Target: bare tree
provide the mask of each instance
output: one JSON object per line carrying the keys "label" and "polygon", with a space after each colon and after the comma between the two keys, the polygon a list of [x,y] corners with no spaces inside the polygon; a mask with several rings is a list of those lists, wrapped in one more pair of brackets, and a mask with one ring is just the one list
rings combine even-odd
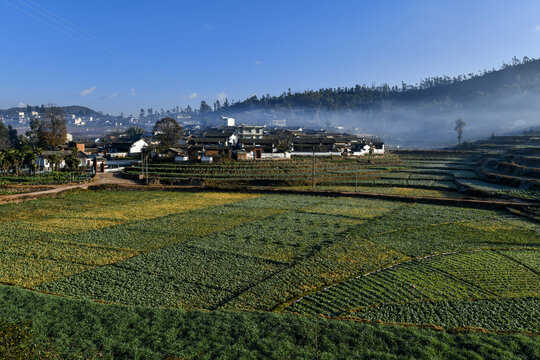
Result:
{"label": "bare tree", "polygon": [[463,131],[466,124],[461,118],[460,118],[456,120],[456,122],[455,131],[457,132],[458,142],[458,146],[461,146],[461,144],[463,136]]}
{"label": "bare tree", "polygon": [[41,147],[55,149],[65,143],[67,134],[66,122],[64,116],[63,110],[61,108],[54,105],[49,105],[44,111],[41,122],[39,126],[38,133],[39,143]]}

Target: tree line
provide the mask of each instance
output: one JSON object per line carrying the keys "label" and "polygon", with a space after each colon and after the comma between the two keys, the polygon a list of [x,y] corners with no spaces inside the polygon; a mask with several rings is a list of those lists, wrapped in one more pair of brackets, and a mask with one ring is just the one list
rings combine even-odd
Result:
{"label": "tree line", "polygon": [[504,62],[500,68],[485,69],[476,73],[463,74],[451,77],[446,75],[423,78],[417,84],[408,84],[402,81],[400,85],[391,86],[387,84],[377,85],[356,85],[352,87],[324,88],[299,92],[294,92],[290,89],[277,96],[267,94],[260,97],[254,95],[242,101],[216,100],[212,105],[202,100],[198,108],[193,108],[189,105],[184,108],[177,106],[170,109],[141,109],[139,119],[156,119],[178,115],[190,117],[205,117],[225,113],[232,113],[255,109],[287,109],[300,108],[318,110],[364,109],[379,106],[382,101],[421,101],[427,104],[436,103],[441,98],[450,97],[456,99],[468,99],[471,94],[491,94],[509,89],[523,89],[536,88],[540,81],[539,60],[527,57],[520,59],[513,57],[509,63]]}
{"label": "tree line", "polygon": [[[0,170],[2,174],[21,175],[21,168],[26,167],[29,175],[35,175],[37,170],[37,157],[42,156],[46,150],[58,150],[62,144],[66,143],[67,129],[63,111],[60,107],[52,105],[50,106],[41,108],[41,119],[35,118],[30,121],[30,129],[24,134],[18,134],[17,130],[10,125],[6,127],[4,123],[0,121]],[[71,171],[78,169],[79,161],[75,148],[69,155],[63,156],[57,153],[49,154],[45,157],[49,162],[57,173],[63,161]]]}

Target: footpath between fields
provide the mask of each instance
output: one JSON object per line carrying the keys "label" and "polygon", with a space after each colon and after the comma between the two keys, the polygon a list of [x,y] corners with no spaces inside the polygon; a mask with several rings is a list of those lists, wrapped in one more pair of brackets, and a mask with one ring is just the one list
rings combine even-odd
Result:
{"label": "footpath between fields", "polygon": [[247,186],[230,188],[199,185],[180,186],[176,185],[143,185],[133,180],[124,178],[110,173],[102,174],[94,181],[84,183],[59,185],[47,190],[0,196],[0,203],[20,202],[45,197],[53,197],[70,190],[81,189],[113,191],[186,191],[190,192],[199,191],[240,192],[263,194],[289,194],[340,197],[348,197],[369,198],[405,202],[411,202],[452,206],[494,209],[513,209],[518,211],[532,207],[540,207],[540,202],[528,201],[515,201],[499,199],[459,198],[424,196],[415,196],[396,194],[384,194],[376,193],[310,189],[294,189],[282,187],[265,187]]}

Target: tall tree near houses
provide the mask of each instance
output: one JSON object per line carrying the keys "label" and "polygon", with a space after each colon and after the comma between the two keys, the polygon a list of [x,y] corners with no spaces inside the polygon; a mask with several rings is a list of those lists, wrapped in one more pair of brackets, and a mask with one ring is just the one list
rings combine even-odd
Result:
{"label": "tall tree near houses", "polygon": [[455,123],[456,123],[455,130],[457,133],[458,142],[458,146],[461,147],[461,143],[462,141],[464,128],[466,125],[466,123],[460,118],[458,119],[457,119]]}
{"label": "tall tree near houses", "polygon": [[24,157],[23,153],[19,150],[14,148],[11,148],[7,150],[7,157],[11,166],[13,170],[13,175],[19,175],[19,172],[20,166],[23,162],[24,161]]}
{"label": "tall tree near houses", "polygon": [[0,150],[0,169],[2,170],[1,174],[6,174],[8,169],[9,169],[9,165],[10,163],[8,157],[7,150]]}
{"label": "tall tree near houses", "polygon": [[25,134],[28,139],[29,145],[35,147],[39,145],[38,131],[39,131],[40,124],[40,120],[37,118],[30,120],[30,130],[25,133]]}
{"label": "tall tree near houses", "polygon": [[0,150],[9,148],[9,131],[8,129],[2,121],[0,121]]}
{"label": "tall tree near houses", "polygon": [[39,141],[39,145],[44,148],[56,149],[61,145],[65,143],[67,134],[66,122],[64,116],[63,110],[59,107],[51,105],[46,108],[41,121],[38,132]]}
{"label": "tall tree near houses", "polygon": [[57,153],[53,153],[46,156],[46,158],[51,165],[52,169],[53,167],[57,175],[58,175],[60,167],[61,164],[64,159],[64,158],[61,154]]}
{"label": "tall tree near houses", "polygon": [[64,157],[64,160],[66,165],[72,173],[78,170],[80,163],[80,161],[78,157],[77,158],[78,153],[76,149],[77,148],[74,148],[71,154],[68,155]]}
{"label": "tall tree near houses", "polygon": [[176,120],[166,117],[156,122],[153,129],[154,137],[159,143],[159,148],[163,151],[171,147],[177,146],[179,141],[183,134],[183,130]]}
{"label": "tall tree near houses", "polygon": [[19,148],[21,144],[20,139],[18,135],[18,133],[16,129],[11,126],[13,125],[8,125],[8,133],[9,143],[11,148]]}
{"label": "tall tree near houses", "polygon": [[127,129],[126,133],[130,140],[135,141],[136,141],[142,138],[144,134],[144,129],[138,126],[134,127],[130,127],[129,129]]}
{"label": "tall tree near houses", "polygon": [[205,102],[207,101],[202,100],[200,104],[200,107],[199,112],[202,113],[207,113],[212,111],[212,108]]}
{"label": "tall tree near houses", "polygon": [[23,165],[26,164],[28,165],[28,170],[29,174],[31,174],[35,175],[37,166],[36,162],[37,158],[37,151],[29,146],[30,145],[24,145],[21,149],[21,151],[23,155]]}

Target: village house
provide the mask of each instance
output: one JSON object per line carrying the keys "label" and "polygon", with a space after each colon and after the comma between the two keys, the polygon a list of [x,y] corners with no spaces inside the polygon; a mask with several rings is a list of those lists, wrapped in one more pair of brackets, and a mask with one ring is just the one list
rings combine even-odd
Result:
{"label": "village house", "polygon": [[141,155],[140,154],[144,148],[148,146],[148,143],[144,139],[140,139],[136,141],[120,141],[112,142],[107,148],[107,156],[111,158],[133,156]]}
{"label": "village house", "polygon": [[[72,151],[64,150],[58,150],[54,151],[44,151],[43,154],[37,156],[36,161],[36,166],[39,171],[52,171],[54,165],[49,162],[48,158],[52,155],[59,155],[62,159],[59,165],[59,169],[63,169],[66,165],[64,158],[72,154]],[[83,168],[92,166],[92,161],[93,157],[88,155],[81,151],[77,151],[77,157],[79,160],[79,167]]]}
{"label": "village house", "polygon": [[239,142],[244,142],[247,140],[262,139],[263,137],[263,126],[253,126],[242,124],[236,128],[236,134]]}
{"label": "village house", "polygon": [[195,135],[191,137],[192,143],[205,146],[206,145],[232,146],[236,145],[238,141],[238,137],[235,133],[235,127],[221,127],[216,129],[209,129],[205,131],[199,135]]}

